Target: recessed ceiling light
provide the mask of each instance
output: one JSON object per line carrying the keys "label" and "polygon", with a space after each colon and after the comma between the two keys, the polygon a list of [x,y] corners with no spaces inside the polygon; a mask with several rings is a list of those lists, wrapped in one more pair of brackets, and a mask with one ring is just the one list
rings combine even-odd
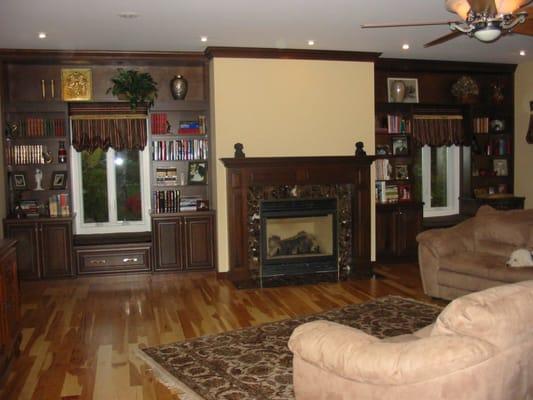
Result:
{"label": "recessed ceiling light", "polygon": [[128,19],[134,19],[139,17],[141,15],[136,12],[128,11],[124,12],[122,12],[117,15],[121,18]]}
{"label": "recessed ceiling light", "polygon": [[519,52],[520,56],[525,56],[526,55],[526,51],[524,50],[522,50]]}
{"label": "recessed ceiling light", "polygon": [[208,39],[207,36],[202,36],[201,39],[202,42],[207,42]]}
{"label": "recessed ceiling light", "polygon": [[404,50],[408,50],[410,48],[409,44],[406,43],[402,45],[402,49]]}
{"label": "recessed ceiling light", "polygon": [[44,32],[39,32],[38,34],[38,38],[41,39],[45,39],[47,36],[48,35]]}
{"label": "recessed ceiling light", "polygon": [[313,40],[308,40],[308,45],[310,46],[314,46],[315,45],[315,41]]}

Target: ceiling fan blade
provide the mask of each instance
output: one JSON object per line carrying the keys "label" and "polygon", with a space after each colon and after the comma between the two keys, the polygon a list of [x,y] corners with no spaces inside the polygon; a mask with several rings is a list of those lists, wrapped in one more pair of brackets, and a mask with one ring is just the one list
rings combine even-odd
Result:
{"label": "ceiling fan blade", "polygon": [[463,32],[454,31],[450,33],[439,38],[435,40],[425,44],[424,47],[425,48],[431,47],[445,42],[453,39],[462,35],[463,35]]}
{"label": "ceiling fan blade", "polygon": [[496,3],[495,5],[495,0],[467,0],[470,5],[471,8],[474,12],[479,13],[487,12],[490,14],[496,14],[497,12]]}
{"label": "ceiling fan blade", "polygon": [[369,28],[381,28],[402,27],[412,27],[423,26],[444,25],[448,25],[453,22],[457,23],[461,23],[461,21],[441,21],[437,22],[425,22],[415,23],[393,24],[364,24],[360,27],[364,29]]}
{"label": "ceiling fan blade", "polygon": [[531,12],[533,12],[533,7],[527,7],[533,0],[528,0],[530,1],[527,1],[515,10],[513,11],[514,13],[523,12],[528,12],[528,13],[531,18]]}
{"label": "ceiling fan blade", "polygon": [[512,33],[517,33],[519,34],[533,36],[533,18],[529,18],[526,22],[515,27],[512,31]]}

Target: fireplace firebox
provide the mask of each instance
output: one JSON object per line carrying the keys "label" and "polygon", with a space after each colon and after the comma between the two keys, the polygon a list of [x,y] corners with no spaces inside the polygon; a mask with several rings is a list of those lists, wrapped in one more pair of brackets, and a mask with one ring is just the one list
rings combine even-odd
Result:
{"label": "fireplace firebox", "polygon": [[299,199],[263,200],[260,205],[260,241],[261,245],[260,258],[260,278],[284,275],[298,275],[302,274],[334,272],[339,275],[337,228],[337,199],[328,198],[326,199]]}

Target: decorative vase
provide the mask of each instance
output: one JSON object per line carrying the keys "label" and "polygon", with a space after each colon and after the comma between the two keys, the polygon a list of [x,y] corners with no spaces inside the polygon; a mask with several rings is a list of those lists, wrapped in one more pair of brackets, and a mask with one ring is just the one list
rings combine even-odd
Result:
{"label": "decorative vase", "polygon": [[406,92],[406,86],[404,82],[400,81],[395,81],[392,83],[391,90],[391,98],[393,102],[403,102],[405,98]]}
{"label": "decorative vase", "polygon": [[181,75],[176,75],[171,81],[170,83],[170,87],[171,93],[174,99],[177,100],[181,100],[185,99],[188,89],[188,83],[186,79]]}

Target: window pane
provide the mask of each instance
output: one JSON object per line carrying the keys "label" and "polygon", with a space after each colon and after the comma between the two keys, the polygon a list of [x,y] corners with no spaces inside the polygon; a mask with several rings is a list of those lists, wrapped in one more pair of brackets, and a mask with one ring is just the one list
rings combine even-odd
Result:
{"label": "window pane", "polygon": [[83,199],[84,223],[105,222],[109,222],[107,191],[106,152],[100,149],[98,149],[91,153],[84,151],[82,153],[82,187]]}
{"label": "window pane", "polygon": [[142,220],[141,192],[140,177],[139,151],[135,151],[123,150],[125,151],[116,152],[114,162],[115,166],[116,186],[117,212],[117,221],[138,221]]}
{"label": "window pane", "polygon": [[441,147],[431,147],[431,207],[447,207],[447,170],[448,172],[447,163],[448,163],[447,156],[447,149],[446,145]]}

